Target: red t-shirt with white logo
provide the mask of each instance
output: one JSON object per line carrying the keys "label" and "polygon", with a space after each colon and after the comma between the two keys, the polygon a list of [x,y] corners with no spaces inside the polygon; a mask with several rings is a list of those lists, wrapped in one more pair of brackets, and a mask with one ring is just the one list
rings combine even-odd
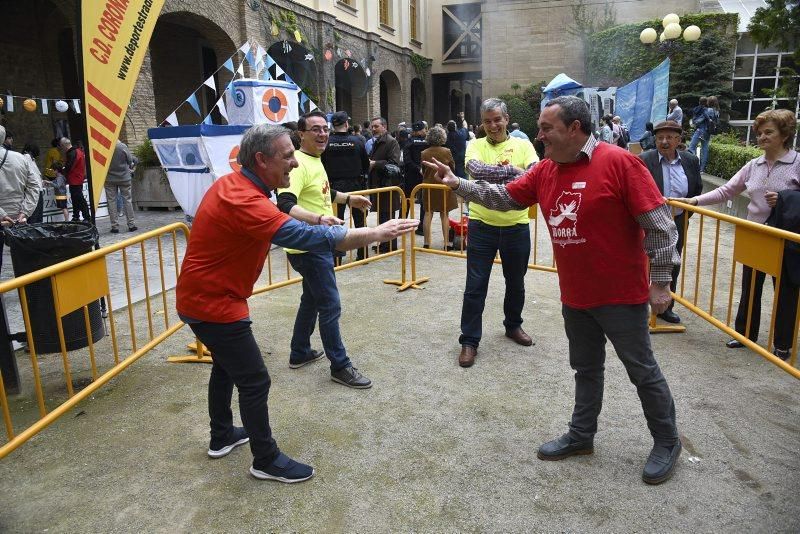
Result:
{"label": "red t-shirt with white logo", "polygon": [[636,156],[607,144],[600,143],[594,149],[591,160],[585,156],[573,163],[561,164],[545,159],[524,175],[506,186],[510,196],[518,203],[529,205],[538,203],[549,230],[558,270],[562,302],[571,307],[583,309],[612,304],[642,304],[649,300],[648,261],[643,245],[644,231],[634,217],[657,208],[664,200],[643,162]]}
{"label": "red t-shirt with white logo", "polygon": [[206,192],[196,213],[176,289],[176,309],[183,316],[207,322],[227,323],[242,320],[249,316],[247,301],[262,270],[273,236],[289,218],[276,207],[257,186],[240,173],[234,172],[219,179]]}

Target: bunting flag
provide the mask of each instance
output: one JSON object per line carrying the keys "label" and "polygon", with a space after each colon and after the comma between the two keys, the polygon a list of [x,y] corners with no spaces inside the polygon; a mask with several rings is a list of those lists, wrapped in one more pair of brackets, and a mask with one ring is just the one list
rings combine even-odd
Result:
{"label": "bunting flag", "polygon": [[254,68],[255,68],[256,62],[252,52],[252,49],[249,49],[245,54],[245,58],[250,66]]}
{"label": "bunting flag", "polygon": [[276,63],[267,53],[266,58],[266,66],[268,69],[275,65]]}
{"label": "bunting flag", "polygon": [[214,76],[213,75],[204,81],[204,85],[205,85],[209,87],[216,92],[216,86],[214,78]]}
{"label": "bunting flag", "polygon": [[265,68],[261,74],[260,77],[261,80],[269,81],[273,79],[270,73],[269,68]]}
{"label": "bunting flag", "polygon": [[243,77],[244,77],[244,71],[243,67],[244,63],[242,61],[236,71],[236,73]]}
{"label": "bunting flag", "polygon": [[284,72],[284,79],[285,81],[290,83],[294,83],[294,82],[290,77],[289,75]]}
{"label": "bunting flag", "polygon": [[41,106],[42,114],[49,114],[49,110],[48,103],[47,99],[41,99],[40,102],[41,102]]}
{"label": "bunting flag", "polygon": [[6,110],[9,112],[14,112],[14,108],[13,97],[11,94],[8,94],[6,100]]}
{"label": "bunting flag", "polygon": [[244,54],[246,54],[250,52],[251,46],[248,40],[243,46],[239,48],[239,52],[240,51]]}
{"label": "bunting flag", "polygon": [[234,73],[235,72],[232,58],[234,57],[232,56],[226,60],[223,66],[227,69],[232,73]]}
{"label": "bunting flag", "polygon": [[203,123],[208,125],[212,125],[213,123],[211,116],[211,113],[210,113],[204,118]]}
{"label": "bunting flag", "polygon": [[284,72],[276,62],[275,67],[276,73],[275,78],[276,80],[280,80],[283,75],[284,77],[285,73]]}
{"label": "bunting flag", "polygon": [[178,126],[179,124],[177,117],[176,112],[173,111],[165,120],[165,122],[166,122],[173,126]]}
{"label": "bunting flag", "polygon": [[192,107],[198,115],[201,115],[199,105],[195,93],[192,93],[186,100]]}
{"label": "bunting flag", "polygon": [[310,103],[310,107],[309,111],[313,111],[317,109],[318,109],[316,105],[312,102],[314,101],[309,101]]}
{"label": "bunting flag", "polygon": [[74,110],[76,114],[80,114],[81,112],[79,99],[72,99],[72,105]]}
{"label": "bunting flag", "polygon": [[[33,96],[24,96],[8,94],[1,96],[4,101],[4,111],[7,112],[23,111],[15,106],[15,100],[19,100],[23,101],[29,99],[37,102],[36,109],[41,110],[42,114],[46,115],[50,113],[51,102],[55,103],[54,107],[56,112],[62,112],[59,107],[58,103],[63,101],[66,106],[70,106],[66,102],[72,102],[72,107],[74,112],[80,114],[81,112],[82,100],[62,97],[52,98],[44,98]],[[64,107],[63,112],[67,112],[70,107]]]}
{"label": "bunting flag", "polygon": [[224,94],[218,101],[216,105],[216,106],[219,110],[220,114],[222,115],[226,122],[229,122],[228,116],[224,101]]}

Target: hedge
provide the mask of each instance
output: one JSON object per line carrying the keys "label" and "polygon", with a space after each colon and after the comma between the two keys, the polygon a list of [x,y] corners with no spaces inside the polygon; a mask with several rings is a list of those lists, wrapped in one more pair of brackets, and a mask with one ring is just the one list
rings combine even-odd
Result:
{"label": "hedge", "polygon": [[712,141],[709,147],[709,156],[705,171],[709,174],[717,176],[725,180],[729,180],[732,177],[749,161],[763,154],[763,151],[754,147],[746,147],[720,143],[716,143]]}
{"label": "hedge", "polygon": [[525,100],[519,97],[512,97],[506,101],[508,107],[510,122],[517,122],[520,126],[520,130],[527,134],[533,140],[538,132],[537,121],[538,115]]}

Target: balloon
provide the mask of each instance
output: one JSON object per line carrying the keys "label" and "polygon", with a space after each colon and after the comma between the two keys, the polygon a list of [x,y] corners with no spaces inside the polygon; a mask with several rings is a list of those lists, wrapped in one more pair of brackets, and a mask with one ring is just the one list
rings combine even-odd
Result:
{"label": "balloon", "polygon": [[37,107],[36,102],[32,99],[25,99],[23,102],[23,108],[27,111],[31,112],[35,111]]}
{"label": "balloon", "polygon": [[640,34],[640,41],[644,44],[650,44],[656,41],[658,36],[656,30],[652,28],[645,28]]}
{"label": "balloon", "polygon": [[68,109],[68,105],[65,101],[61,100],[59,100],[55,103],[55,107],[57,111],[62,112],[66,112]]}
{"label": "balloon", "polygon": [[683,35],[684,40],[689,42],[698,40],[701,34],[701,29],[695,25],[691,25],[684,30]]}

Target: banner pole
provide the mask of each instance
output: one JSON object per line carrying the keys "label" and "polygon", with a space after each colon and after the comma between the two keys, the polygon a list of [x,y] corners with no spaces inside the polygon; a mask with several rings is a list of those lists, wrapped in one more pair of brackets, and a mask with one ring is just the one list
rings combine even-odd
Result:
{"label": "banner pole", "polygon": [[[96,214],[94,200],[94,193],[91,164],[89,160],[91,151],[89,146],[90,138],[88,124],[86,117],[88,110],[88,99],[85,91],[84,66],[83,49],[82,6],[83,0],[78,0],[76,3],[77,17],[76,21],[77,39],[77,71],[81,94],[84,105],[79,120],[82,126],[82,133],[85,139],[84,154],[86,165],[86,179],[88,183],[89,201],[90,219],[92,224],[96,226]],[[95,249],[99,249],[99,242],[95,244]],[[105,309],[105,303],[102,299],[103,309]]]}

